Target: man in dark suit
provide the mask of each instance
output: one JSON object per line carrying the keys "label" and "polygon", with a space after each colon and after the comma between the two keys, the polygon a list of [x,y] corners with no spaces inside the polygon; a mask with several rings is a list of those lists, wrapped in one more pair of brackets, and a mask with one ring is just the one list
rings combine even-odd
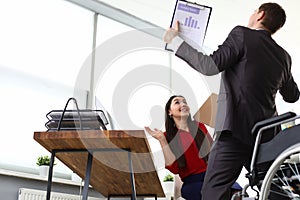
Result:
{"label": "man in dark suit", "polygon": [[203,200],[219,200],[230,199],[230,187],[235,182],[244,166],[249,170],[250,162],[254,143],[254,139],[251,133],[252,126],[257,122],[277,115],[275,100],[276,93],[279,91],[285,101],[291,103],[296,102],[299,98],[299,90],[295,82],[291,73],[291,57],[286,51],[273,40],[271,36],[284,25],[286,18],[285,12],[280,5],[273,3],[264,3],[250,16],[248,27],[238,26],[232,29],[224,43],[215,51],[210,55],[205,55],[204,53],[193,48],[178,36],[179,30],[179,25],[178,21],[175,28],[170,28],[165,34],[164,38],[165,42],[169,43],[177,56],[187,62],[192,68],[205,75],[213,75],[221,73],[221,82],[218,100],[218,106],[215,129],[218,136],[210,155],[202,194]]}

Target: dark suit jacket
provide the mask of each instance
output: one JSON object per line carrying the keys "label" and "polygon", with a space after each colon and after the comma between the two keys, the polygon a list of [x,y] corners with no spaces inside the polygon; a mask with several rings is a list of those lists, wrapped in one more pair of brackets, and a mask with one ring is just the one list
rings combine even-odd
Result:
{"label": "dark suit jacket", "polygon": [[238,138],[246,144],[253,144],[253,138],[251,134],[251,130],[254,124],[259,121],[277,115],[275,101],[275,97],[278,91],[286,102],[296,102],[299,98],[299,90],[291,74],[291,60],[290,55],[271,38],[271,34],[264,30],[254,30],[240,26],[236,26],[230,33],[222,45],[209,56],[195,50],[185,42],[181,44],[176,52],[177,56],[184,60],[192,67],[203,74],[208,75],[213,75],[222,71],[220,90],[218,100],[218,106],[215,129],[216,133],[226,130],[231,131],[234,137]]}

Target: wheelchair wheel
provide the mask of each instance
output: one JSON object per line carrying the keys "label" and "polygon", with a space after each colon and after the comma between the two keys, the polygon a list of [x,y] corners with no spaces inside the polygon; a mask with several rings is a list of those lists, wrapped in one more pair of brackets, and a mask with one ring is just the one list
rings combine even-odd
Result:
{"label": "wheelchair wheel", "polygon": [[287,149],[277,157],[267,172],[261,186],[260,195],[259,200],[275,199],[279,199],[283,200],[288,199],[300,200],[300,163],[299,159],[300,155],[300,142]]}

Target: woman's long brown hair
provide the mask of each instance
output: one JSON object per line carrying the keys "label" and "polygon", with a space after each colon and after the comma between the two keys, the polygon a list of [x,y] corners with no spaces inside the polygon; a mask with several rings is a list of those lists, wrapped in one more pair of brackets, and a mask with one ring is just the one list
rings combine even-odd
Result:
{"label": "woman's long brown hair", "polygon": [[[172,100],[176,97],[180,97],[184,98],[183,96],[179,95],[174,95],[170,97],[165,106],[165,122],[166,138],[172,151],[177,159],[178,164],[180,168],[185,167],[186,163],[183,150],[180,144],[179,137],[177,134],[178,130],[178,129],[175,124],[173,117],[169,116],[169,111],[171,106]],[[202,131],[198,126],[198,123],[194,121],[191,119],[191,115],[189,115],[187,119],[188,129],[189,127],[190,132],[196,143],[199,150],[204,140],[205,136],[205,135]]]}

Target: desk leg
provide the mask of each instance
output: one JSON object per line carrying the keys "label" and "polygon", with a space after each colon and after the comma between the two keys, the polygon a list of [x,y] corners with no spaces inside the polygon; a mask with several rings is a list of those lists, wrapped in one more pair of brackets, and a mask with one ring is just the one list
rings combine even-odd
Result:
{"label": "desk leg", "polygon": [[135,184],[134,174],[132,164],[131,152],[129,150],[128,153],[128,158],[129,164],[130,174],[132,189],[132,199],[135,200],[137,199]]}
{"label": "desk leg", "polygon": [[55,155],[55,151],[52,151],[50,163],[48,177],[47,189],[46,200],[50,200],[51,189],[52,183],[53,168],[54,164]]}
{"label": "desk leg", "polygon": [[88,194],[89,184],[91,172],[92,162],[93,157],[92,153],[88,152],[88,157],[86,171],[85,183],[84,184],[83,193],[82,200],[87,200],[88,198]]}

